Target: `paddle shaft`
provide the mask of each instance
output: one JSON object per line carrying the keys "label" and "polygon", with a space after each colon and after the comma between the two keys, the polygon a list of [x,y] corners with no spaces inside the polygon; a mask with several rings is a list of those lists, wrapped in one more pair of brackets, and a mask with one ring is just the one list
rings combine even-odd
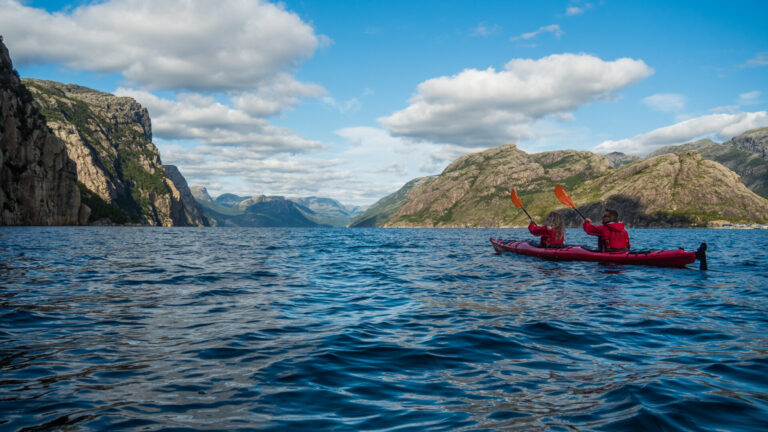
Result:
{"label": "paddle shaft", "polygon": [[534,225],[536,225],[536,224],[533,219],[524,208],[521,207],[521,208],[529,218]]}
{"label": "paddle shaft", "polygon": [[586,220],[586,218],[575,206],[573,207],[572,207],[582,218],[582,219]]}

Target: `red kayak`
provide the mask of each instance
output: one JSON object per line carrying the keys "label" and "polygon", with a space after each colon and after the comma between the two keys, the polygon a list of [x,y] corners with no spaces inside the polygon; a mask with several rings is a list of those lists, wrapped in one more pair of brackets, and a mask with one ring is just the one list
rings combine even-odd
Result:
{"label": "red kayak", "polygon": [[621,264],[642,265],[662,267],[683,267],[694,262],[698,259],[702,270],[707,269],[706,258],[706,242],[702,244],[696,252],[689,252],[682,249],[672,250],[625,251],[603,252],[598,252],[579,245],[567,245],[556,248],[543,248],[532,245],[529,241],[506,240],[491,238],[489,239],[497,253],[509,252],[551,260],[568,261],[586,261],[610,264]]}

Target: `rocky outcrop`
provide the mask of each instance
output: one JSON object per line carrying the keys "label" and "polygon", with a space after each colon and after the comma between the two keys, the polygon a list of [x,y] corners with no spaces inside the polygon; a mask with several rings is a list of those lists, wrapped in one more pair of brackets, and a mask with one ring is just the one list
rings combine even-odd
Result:
{"label": "rocky outcrop", "polygon": [[[513,187],[523,196],[532,196],[543,191],[551,191],[556,183],[567,185],[578,184],[589,178],[601,175],[613,169],[609,160],[601,155],[588,152],[568,150],[548,152],[530,155],[513,145],[504,145],[482,152],[465,155],[448,166],[438,178],[426,184],[413,189],[403,204],[383,226],[398,227],[496,227],[525,225],[527,219],[523,213],[510,204],[509,192]],[[533,215],[544,213],[547,208],[539,204],[539,200],[531,200],[532,207],[527,210]]]}
{"label": "rocky outcrop", "polygon": [[612,152],[604,155],[612,164],[615,168],[619,168],[625,166],[643,159],[639,156],[629,155],[619,152]]}
{"label": "rocky outcrop", "polygon": [[597,218],[605,207],[618,209],[623,220],[631,226],[701,226],[716,220],[763,223],[768,220],[768,201],[748,189],[737,174],[717,162],[705,159],[696,151],[669,154],[639,161],[615,170],[607,158],[598,154],[568,150],[528,155],[511,144],[464,156],[453,163],[437,178],[412,190],[401,206],[383,225],[390,227],[496,227],[527,226],[528,217],[509,200],[509,191],[515,188],[530,215],[540,222],[550,211],[557,210],[564,215],[569,226],[581,226],[581,219],[576,212],[563,206],[553,194],[556,183],[564,186],[584,214]]}
{"label": "rocky outcrop", "polygon": [[212,197],[209,194],[207,190],[204,186],[190,186],[190,191],[192,195],[196,201],[200,201],[208,203],[212,203],[213,201]]}
{"label": "rocky outcrop", "polygon": [[24,79],[25,83],[41,107],[49,127],[66,145],[67,152],[77,164],[77,179],[89,190],[105,202],[120,209],[135,223],[160,226],[187,225],[203,225],[198,210],[183,201],[184,191],[180,189],[181,182],[175,182],[169,177],[161,163],[158,150],[151,141],[152,137],[151,124],[147,110],[131,98],[116,96],[76,85],[31,79]]}
{"label": "rocky outcrop", "polygon": [[647,159],[653,158],[661,155],[673,153],[679,153],[692,150],[700,151],[704,149],[718,144],[709,139],[702,139],[700,140],[679,145],[665,146],[658,149],[648,154]]}
{"label": "rocky outcrop", "polygon": [[0,225],[70,225],[85,224],[91,210],[81,203],[80,191],[77,184],[75,163],[70,159],[63,143],[47,128],[45,120],[30,93],[21,82],[13,67],[8,51],[0,38],[0,111],[2,115],[0,122]]}
{"label": "rocky outcrop", "polygon": [[[672,153],[648,159],[600,177],[585,182],[572,190],[571,196],[584,215],[597,218],[606,207],[618,210],[623,220],[631,226],[639,227],[690,226],[706,226],[708,222],[718,220],[765,223],[768,219],[768,201],[748,189],[740,180],[739,175],[717,162],[703,158],[698,151],[688,151],[680,153]],[[580,223],[580,218],[573,210],[563,210],[572,223]]]}
{"label": "rocky outcrop", "polygon": [[196,201],[185,179],[175,165],[163,165],[167,176],[167,184],[172,196],[170,213],[175,225],[182,226],[204,226],[209,225],[202,214],[202,210]]}
{"label": "rocky outcrop", "polygon": [[731,144],[740,149],[758,154],[764,159],[768,160],[768,127],[753,129],[733,138],[724,144]]}
{"label": "rocky outcrop", "polygon": [[649,158],[665,154],[696,150],[706,159],[715,161],[735,172],[741,177],[741,181],[751,190],[764,198],[768,198],[768,159],[764,157],[768,143],[768,128],[761,128],[746,132],[722,144],[716,143],[708,139],[701,140],[676,146],[670,146],[664,147],[650,154]]}

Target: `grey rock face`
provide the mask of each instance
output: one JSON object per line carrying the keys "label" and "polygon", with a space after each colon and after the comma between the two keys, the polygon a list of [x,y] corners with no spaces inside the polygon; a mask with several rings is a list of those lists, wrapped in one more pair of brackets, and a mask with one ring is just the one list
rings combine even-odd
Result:
{"label": "grey rock face", "polygon": [[184,226],[204,224],[194,201],[184,203],[186,183],[176,169],[176,181],[170,178],[161,164],[159,152],[152,142],[151,122],[147,110],[132,98],[116,96],[76,85],[30,79],[24,79],[25,83],[41,107],[49,127],[66,145],[68,154],[77,164],[77,178],[87,188],[108,204],[117,208],[128,216],[135,223],[158,226]]}
{"label": "grey rock face", "polygon": [[76,178],[76,165],[68,156],[65,146],[47,127],[38,107],[12,67],[10,55],[0,36],[0,111],[2,115],[0,126],[0,225],[74,225],[86,223],[91,209],[82,204]]}
{"label": "grey rock face", "polygon": [[170,182],[168,186],[174,199],[171,202],[171,216],[176,225],[185,226],[196,226],[207,225],[202,215],[202,211],[196,201],[185,179],[175,165],[163,165],[164,168]]}

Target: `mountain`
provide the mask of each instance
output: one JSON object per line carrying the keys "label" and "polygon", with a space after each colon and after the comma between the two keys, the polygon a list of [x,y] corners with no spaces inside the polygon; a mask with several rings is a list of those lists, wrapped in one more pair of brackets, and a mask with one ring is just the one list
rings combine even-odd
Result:
{"label": "mountain", "polygon": [[82,203],[80,189],[77,182],[75,162],[70,159],[65,146],[49,129],[32,95],[22,83],[12,64],[9,53],[0,35],[0,143],[0,225],[72,225],[85,224],[92,209]]}
{"label": "mountain", "polygon": [[759,155],[764,159],[768,160],[768,127],[753,129],[733,138],[725,144],[731,144],[742,150],[748,151]]}
{"label": "mountain", "polygon": [[437,178],[413,188],[399,209],[382,225],[388,227],[487,227],[526,226],[529,218],[509,201],[509,190],[515,188],[527,210],[536,220],[542,221],[552,209],[562,212],[570,226],[580,226],[581,220],[574,211],[566,208],[554,197],[553,190],[555,183],[563,185],[585,215],[597,218],[605,207],[618,209],[623,220],[631,226],[680,226],[703,225],[710,221],[727,220],[734,222],[768,222],[768,201],[749,190],[740,180],[738,175],[721,164],[705,159],[696,151],[673,153],[639,161],[618,169],[614,168],[608,158],[598,154],[570,150],[528,154],[511,145],[505,145],[481,152],[465,155],[448,166]]}
{"label": "mountain", "polygon": [[250,197],[244,196],[240,196],[233,194],[229,193],[225,193],[216,198],[215,201],[218,204],[229,207],[233,206],[237,206],[239,204],[243,201],[248,199]]}
{"label": "mountain", "polygon": [[348,207],[333,199],[329,198],[316,197],[312,197],[297,198],[287,198],[298,204],[311,210],[314,215],[308,215],[309,218],[322,225],[327,225],[335,227],[345,227],[350,221],[354,217],[362,213],[357,207]]}
{"label": "mountain", "polygon": [[514,187],[524,202],[530,204],[529,213],[542,219],[551,208],[538,204],[539,195],[546,191],[551,196],[555,184],[560,183],[567,188],[613,170],[611,162],[604,156],[592,153],[569,150],[548,152],[530,155],[513,145],[504,145],[481,152],[465,155],[450,164],[439,177],[413,189],[401,207],[387,221],[383,226],[394,227],[490,227],[527,225],[527,219],[522,211],[513,206],[509,198],[509,191]]}
{"label": "mountain", "polygon": [[637,156],[629,155],[619,152],[612,152],[605,155],[615,168],[619,168],[624,166],[638,161],[644,159]]}
{"label": "mountain", "polygon": [[[604,176],[589,180],[573,189],[571,196],[575,203],[579,204],[582,213],[597,218],[604,208],[613,208],[618,210],[623,220],[632,226],[702,226],[712,221],[721,220],[743,223],[765,223],[768,219],[768,200],[755,194],[744,185],[737,174],[721,164],[704,158],[698,151],[684,151],[651,158],[631,165]],[[569,220],[573,223],[580,223],[580,219],[574,211],[570,211]]]}
{"label": "mountain", "polygon": [[722,144],[719,144],[707,139],[675,146],[663,147],[651,153],[649,157],[672,153],[678,153],[690,150],[697,150],[704,158],[718,162],[732,170],[740,176],[742,182],[751,190],[764,198],[768,198],[768,160],[765,156],[768,145],[768,128],[761,128],[746,132]]}
{"label": "mountain", "polygon": [[[219,226],[244,227],[312,227],[331,226],[315,222],[315,213],[309,208],[280,196],[270,196],[258,195],[235,202],[233,194],[229,194],[220,201],[220,197],[212,201],[204,187],[192,187],[197,201],[203,208],[203,213],[210,221],[211,225]],[[230,205],[221,204],[221,202],[234,204]]]}
{"label": "mountain", "polygon": [[184,179],[175,167],[165,167],[161,164],[159,152],[152,142],[151,122],[147,110],[131,98],[116,96],[76,85],[25,78],[24,83],[40,107],[48,127],[66,146],[66,152],[77,165],[77,178],[88,199],[87,204],[94,207],[88,223],[109,224],[129,222],[157,226],[199,226],[205,223]]}
{"label": "mountain", "polygon": [[197,203],[204,209],[204,213],[212,224],[221,226],[282,227],[344,227],[352,217],[362,212],[354,207],[348,207],[331,198],[313,197],[291,197],[256,195],[252,197],[246,197],[228,193],[223,194],[213,200],[204,186],[192,186],[191,190]]}
{"label": "mountain", "polygon": [[380,226],[402,206],[411,190],[428,182],[437,177],[435,176],[429,176],[427,177],[422,177],[412,180],[407,183],[397,191],[380,199],[361,214],[355,217],[350,221],[348,226],[357,228],[362,227],[376,227]]}

